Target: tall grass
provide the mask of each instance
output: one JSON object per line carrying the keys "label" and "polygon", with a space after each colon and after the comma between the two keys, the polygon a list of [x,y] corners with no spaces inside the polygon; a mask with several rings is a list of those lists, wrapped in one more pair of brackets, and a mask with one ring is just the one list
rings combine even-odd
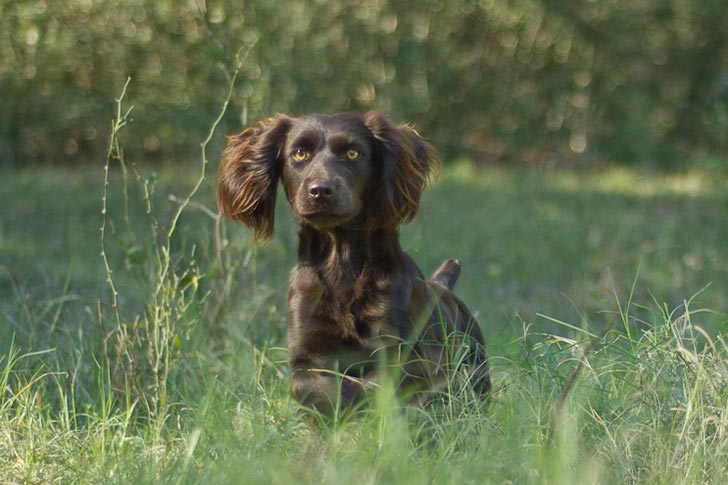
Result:
{"label": "tall grass", "polygon": [[[671,306],[644,297],[641,270],[626,293],[614,288],[612,302],[598,313],[582,312],[574,320],[550,310],[526,317],[510,317],[499,332],[493,322],[504,319],[485,302],[477,306],[489,345],[495,387],[488,406],[481,405],[465,392],[418,408],[401,405],[386,380],[379,386],[370,405],[355,416],[311,425],[288,395],[284,345],[286,276],[293,262],[294,231],[285,221],[272,244],[258,250],[242,230],[226,227],[208,201],[214,182],[208,178],[206,148],[213,138],[216,121],[203,141],[196,174],[186,178],[185,196],[168,195],[181,190],[182,182],[172,183],[125,160],[121,140],[130,112],[121,93],[102,180],[92,179],[102,190],[101,217],[93,247],[96,256],[73,259],[62,274],[48,273],[44,284],[18,278],[8,265],[10,295],[3,295],[0,366],[0,482],[17,482],[336,483],[514,482],[519,483],[725,483],[728,479],[728,352],[725,316],[700,306],[701,293]],[[432,244],[457,246],[464,241],[434,234]],[[490,183],[484,175],[470,174],[476,185]],[[494,269],[483,278],[497,278]]]}
{"label": "tall grass", "polygon": [[[176,257],[173,245],[181,217],[191,204],[206,178],[208,165],[207,148],[227,109],[241,64],[239,60],[237,69],[232,74],[226,98],[205,139],[201,142],[199,174],[189,192],[182,198],[169,196],[176,206],[163,226],[155,212],[150,180],[144,178],[134,169],[135,181],[142,189],[145,215],[149,229],[145,251],[150,259],[142,272],[146,277],[146,296],[142,309],[132,307],[125,312],[120,308],[119,295],[106,250],[107,202],[110,163],[117,162],[121,168],[124,206],[123,214],[127,241],[133,241],[131,246],[136,252],[142,236],[135,232],[129,220],[128,170],[119,139],[120,132],[128,123],[133,107],[124,110],[123,105],[130,78],[117,101],[116,117],[113,122],[104,172],[100,234],[101,256],[111,298],[110,317],[104,313],[105,307],[99,304],[99,319],[102,324],[110,320],[115,325],[105,339],[116,352],[115,368],[110,372],[113,388],[121,392],[126,404],[122,409],[133,410],[140,404],[145,408],[143,415],[152,424],[153,444],[160,444],[171,412],[169,386],[174,379],[176,361],[181,352],[183,339],[189,338],[190,331],[199,321],[199,305],[210,295],[198,295],[201,274],[195,258],[197,249],[195,244],[188,248],[182,248]],[[215,220],[215,253],[220,264],[220,215],[201,204],[196,204]],[[126,258],[133,256],[127,248]]]}

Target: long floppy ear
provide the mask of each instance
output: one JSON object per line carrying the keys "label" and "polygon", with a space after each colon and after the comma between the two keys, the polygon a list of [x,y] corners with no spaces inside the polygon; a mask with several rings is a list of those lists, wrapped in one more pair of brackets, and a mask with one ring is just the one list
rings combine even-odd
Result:
{"label": "long floppy ear", "polygon": [[240,134],[229,137],[227,146],[223,153],[218,173],[218,186],[217,195],[218,205],[223,215],[233,220],[243,222],[254,231],[254,238],[259,241],[269,240],[273,232],[277,184],[281,171],[281,149],[287,133],[291,125],[291,119],[283,115],[277,115],[241,132]]}
{"label": "long floppy ear", "polygon": [[371,206],[371,215],[378,224],[385,227],[395,227],[400,224],[409,222],[417,213],[421,194],[426,185],[439,169],[439,158],[433,147],[427,142],[410,126],[406,124],[395,126],[378,112],[370,112],[364,115],[364,122],[376,140],[381,164],[381,175],[376,187]]}

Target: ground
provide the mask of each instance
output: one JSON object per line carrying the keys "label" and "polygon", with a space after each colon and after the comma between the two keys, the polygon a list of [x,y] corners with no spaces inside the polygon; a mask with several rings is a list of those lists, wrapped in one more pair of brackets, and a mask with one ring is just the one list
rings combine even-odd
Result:
{"label": "ground", "polygon": [[[0,190],[0,477],[3,482],[97,481],[266,482],[360,483],[485,482],[720,482],[728,479],[728,348],[725,343],[728,306],[728,174],[715,169],[668,173],[615,168],[592,171],[480,167],[458,160],[447,163],[439,180],[425,193],[420,214],[402,230],[402,244],[427,274],[447,257],[459,257],[464,268],[456,290],[478,317],[489,348],[495,391],[487,408],[464,395],[420,409],[401,408],[384,383],[372,406],[359,417],[311,425],[287,394],[285,355],[285,296],[288,274],[295,260],[295,228],[284,204],[279,203],[274,241],[257,247],[244,227],[215,220],[214,178],[207,174],[198,193],[171,224],[202,169],[194,163],[172,167],[111,163],[106,191],[103,167],[4,169]],[[106,194],[108,211],[102,215],[102,195]],[[102,247],[110,268],[103,266]]]}

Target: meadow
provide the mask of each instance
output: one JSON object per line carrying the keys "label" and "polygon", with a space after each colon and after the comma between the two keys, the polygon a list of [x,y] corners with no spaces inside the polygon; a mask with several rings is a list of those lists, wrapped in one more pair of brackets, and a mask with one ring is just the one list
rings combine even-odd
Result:
{"label": "meadow", "polygon": [[361,415],[311,424],[288,395],[285,341],[287,276],[295,261],[296,228],[285,206],[279,203],[274,241],[256,246],[246,228],[220,220],[214,200],[216,153],[200,155],[211,162],[190,161],[149,165],[124,158],[122,148],[113,141],[107,163],[66,168],[33,166],[2,170],[0,200],[0,481],[12,483],[347,483],[726,483],[728,479],[728,247],[728,173],[715,166],[672,172],[620,167],[570,171],[548,168],[480,167],[465,159],[447,162],[438,181],[425,193],[420,214],[402,230],[402,243],[426,273],[448,257],[459,257],[464,268],[456,291],[476,314],[487,340],[495,390],[487,407],[465,397],[437,400],[423,409],[401,406],[385,381]]}

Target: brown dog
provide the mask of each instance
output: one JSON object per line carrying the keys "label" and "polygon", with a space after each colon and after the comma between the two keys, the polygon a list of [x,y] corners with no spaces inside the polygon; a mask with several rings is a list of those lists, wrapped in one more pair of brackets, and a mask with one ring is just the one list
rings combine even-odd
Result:
{"label": "brown dog", "polygon": [[418,210],[421,192],[439,163],[434,150],[410,126],[395,126],[378,113],[303,116],[298,119],[279,114],[230,138],[219,168],[218,202],[223,215],[252,227],[257,240],[268,240],[273,232],[275,199],[279,179],[299,225],[298,263],[291,275],[288,300],[289,318],[288,343],[292,394],[299,402],[328,414],[338,405],[349,407],[361,401],[384,368],[393,369],[401,393],[420,399],[458,372],[478,394],[487,395],[491,385],[481,330],[464,304],[451,291],[460,272],[459,262],[448,259],[427,281],[411,258],[400,247],[398,225],[410,221]]}

